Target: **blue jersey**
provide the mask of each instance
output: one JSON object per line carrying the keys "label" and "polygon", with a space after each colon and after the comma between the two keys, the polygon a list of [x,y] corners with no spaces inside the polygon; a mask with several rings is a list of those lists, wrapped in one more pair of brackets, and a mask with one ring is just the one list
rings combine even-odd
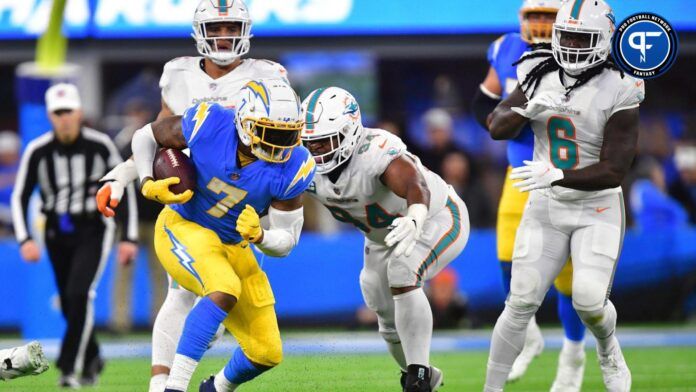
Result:
{"label": "blue jersey", "polygon": [[[500,84],[502,88],[502,97],[504,98],[513,92],[518,83],[517,76],[517,67],[512,65],[520,58],[522,54],[530,49],[528,44],[522,39],[519,33],[509,33],[501,37],[490,45],[487,56],[490,64],[495,70],[498,76]],[[517,138],[508,141],[507,150],[507,155],[510,165],[514,167],[523,166],[523,160],[532,160],[534,144],[534,135],[530,125],[526,125]]]}
{"label": "blue jersey", "polygon": [[193,197],[189,202],[170,206],[183,217],[215,232],[224,243],[238,243],[242,238],[236,230],[236,222],[239,214],[249,203],[261,216],[266,212],[272,200],[285,200],[294,198],[301,194],[311,183],[315,172],[315,161],[307,149],[301,146],[294,148],[288,161],[281,163],[272,163],[261,160],[255,161],[239,168],[237,156],[238,137],[234,119],[234,112],[217,104],[211,104],[203,102],[188,109],[182,117],[182,130],[191,152],[191,157],[196,168],[197,184]]}

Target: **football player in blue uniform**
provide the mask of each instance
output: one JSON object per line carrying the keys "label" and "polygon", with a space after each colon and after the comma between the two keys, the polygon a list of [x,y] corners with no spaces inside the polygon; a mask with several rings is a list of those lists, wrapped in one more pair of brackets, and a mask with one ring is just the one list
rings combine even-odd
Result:
{"label": "football player in blue uniform", "polygon": [[[553,23],[557,12],[561,5],[561,0],[525,0],[520,10],[521,31],[517,33],[509,33],[499,38],[489,47],[488,58],[490,65],[489,72],[476,95],[472,106],[478,122],[486,129],[486,119],[500,101],[508,96],[518,85],[516,61],[535,44],[550,43]],[[534,136],[531,128],[528,124],[517,138],[508,141],[507,154],[509,165],[499,206],[497,224],[497,252],[503,274],[503,281],[506,294],[510,292],[511,263],[515,237],[529,193],[521,192],[512,186],[513,182],[509,178],[510,170],[514,167],[524,166],[523,160],[532,160],[534,144]],[[572,265],[569,261],[554,283],[558,293],[558,314],[565,331],[565,337],[556,378],[551,391],[578,391],[582,383],[585,362],[584,341],[585,328],[572,305],[571,293],[572,281]],[[540,329],[533,318],[529,323],[525,347],[514,363],[507,381],[514,381],[522,377],[532,360],[542,352],[544,344]]]}
{"label": "football player in blue uniform", "polygon": [[[237,95],[233,111],[216,104],[201,103],[188,109],[183,115],[162,119],[137,131],[132,142],[135,161],[141,181],[141,191],[145,197],[167,204],[158,218],[155,229],[155,246],[160,262],[178,284],[202,298],[188,314],[165,391],[186,391],[194,370],[221,323],[231,332],[241,346],[218,374],[201,383],[201,391],[231,391],[281,362],[282,348],[274,307],[275,300],[266,274],[260,269],[249,244],[253,244],[265,254],[278,257],[286,256],[298,242],[303,220],[301,195],[311,182],[314,174],[315,161],[306,149],[300,145],[300,103],[296,94],[284,79],[267,79],[249,82]],[[195,190],[173,195],[168,186],[181,180],[176,177],[153,179],[152,164],[158,146],[179,149],[189,148],[197,177]],[[268,213],[270,229],[262,229],[259,216]]]}

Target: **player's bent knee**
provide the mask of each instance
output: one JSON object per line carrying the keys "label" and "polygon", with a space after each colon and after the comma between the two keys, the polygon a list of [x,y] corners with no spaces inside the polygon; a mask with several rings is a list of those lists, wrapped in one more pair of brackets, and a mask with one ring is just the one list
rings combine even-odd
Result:
{"label": "player's bent knee", "polygon": [[392,289],[406,288],[414,286],[417,282],[416,276],[418,276],[419,271],[415,271],[413,267],[408,262],[404,256],[390,260],[387,269],[387,274],[389,285]]}
{"label": "player's bent knee", "polygon": [[282,362],[283,358],[282,344],[279,340],[277,344],[272,344],[264,345],[257,343],[252,349],[245,350],[245,354],[250,361],[256,365],[258,365],[270,368],[277,366]]}
{"label": "player's bent knee", "polygon": [[573,306],[578,312],[582,311],[589,312],[601,310],[604,306],[607,290],[607,285],[601,282],[594,280],[586,279],[588,280],[579,281],[574,284],[572,295]]}
{"label": "player's bent knee", "polygon": [[537,311],[540,305],[532,299],[524,296],[515,295],[511,294],[506,302],[506,307],[510,310],[512,314],[516,315],[520,315],[533,314]]}

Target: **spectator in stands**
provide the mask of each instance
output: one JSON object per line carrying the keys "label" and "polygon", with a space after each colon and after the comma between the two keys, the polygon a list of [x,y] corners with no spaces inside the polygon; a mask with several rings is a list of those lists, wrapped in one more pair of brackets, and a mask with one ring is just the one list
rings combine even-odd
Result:
{"label": "spectator in stands", "polygon": [[685,208],[690,218],[692,224],[696,223],[696,145],[687,143],[684,143],[677,146],[675,149],[674,161],[678,171],[680,180],[670,188],[670,192]]}
{"label": "spectator in stands", "polygon": [[428,283],[426,291],[431,304],[433,315],[433,327],[436,329],[448,329],[459,328],[469,326],[467,318],[468,308],[468,301],[465,295],[459,289],[457,272],[448,266],[432,279]]}
{"label": "spectator in stands", "polygon": [[469,212],[470,223],[472,227],[484,227],[492,225],[495,212],[491,203],[492,198],[488,195],[480,184],[476,184],[472,178],[470,160],[464,153],[455,151],[447,154],[444,157],[440,171],[443,178],[447,183],[451,185],[466,204]]}
{"label": "spectator in stands", "polygon": [[683,227],[688,220],[688,216],[684,208],[675,200],[666,193],[666,186],[665,177],[662,166],[658,161],[650,157],[643,157],[639,162],[636,169],[638,178],[632,185],[630,196],[630,207],[636,224],[639,228],[663,232],[667,230]]}
{"label": "spectator in stands", "polygon": [[464,152],[456,146],[452,137],[453,129],[453,121],[452,117],[445,109],[435,108],[427,111],[423,116],[423,121],[428,143],[422,150],[417,152],[423,164],[429,169],[441,175],[442,163],[446,154],[453,152]]}
{"label": "spectator in stands", "polygon": [[11,207],[11,196],[14,185],[20,154],[20,140],[17,134],[12,131],[6,130],[0,132],[0,236],[4,236],[13,235]]}

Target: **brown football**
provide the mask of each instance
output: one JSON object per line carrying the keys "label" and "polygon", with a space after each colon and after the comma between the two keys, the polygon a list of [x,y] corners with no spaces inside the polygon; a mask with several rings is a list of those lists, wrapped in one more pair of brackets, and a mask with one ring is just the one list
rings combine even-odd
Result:
{"label": "brown football", "polygon": [[153,162],[153,174],[156,180],[172,177],[180,177],[180,183],[175,185],[170,186],[170,190],[177,195],[189,189],[194,190],[196,186],[196,171],[192,160],[180,150],[168,148],[163,148],[158,151]]}

